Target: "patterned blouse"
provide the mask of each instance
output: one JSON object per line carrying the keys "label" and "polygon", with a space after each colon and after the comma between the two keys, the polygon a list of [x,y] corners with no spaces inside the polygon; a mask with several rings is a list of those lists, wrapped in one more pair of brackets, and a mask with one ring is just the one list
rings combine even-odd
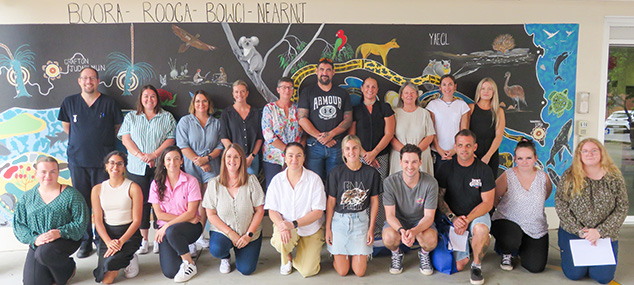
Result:
{"label": "patterned blouse", "polygon": [[278,107],[274,102],[266,105],[263,109],[262,121],[261,123],[264,140],[263,147],[263,161],[274,164],[283,165],[284,161],[283,155],[283,151],[273,146],[272,143],[276,137],[279,139],[285,144],[292,142],[299,142],[302,135],[302,131],[299,125],[299,120],[297,114],[297,104],[293,104],[289,109],[289,116],[287,117],[283,108]]}
{"label": "patterned blouse", "polygon": [[13,227],[16,238],[21,242],[35,248],[34,242],[38,236],[52,229],[58,229],[62,239],[68,239],[78,241],[82,238],[85,231],[87,229],[90,217],[90,213],[83,197],[75,188],[68,186],[54,199],[47,204],[42,199],[38,190],[39,184],[22,195],[16,205],[14,213]]}
{"label": "patterned blouse", "polygon": [[577,234],[583,228],[596,228],[599,232],[602,238],[611,238],[613,241],[618,239],[620,228],[624,221],[628,212],[629,204],[624,178],[621,174],[607,174],[602,178],[598,180],[591,179],[586,177],[585,180],[587,184],[580,194],[572,197],[567,197],[565,192],[572,189],[565,189],[564,182],[569,179],[570,170],[566,170],[561,179],[555,195],[555,207],[560,220],[560,227],[567,232],[573,234]]}

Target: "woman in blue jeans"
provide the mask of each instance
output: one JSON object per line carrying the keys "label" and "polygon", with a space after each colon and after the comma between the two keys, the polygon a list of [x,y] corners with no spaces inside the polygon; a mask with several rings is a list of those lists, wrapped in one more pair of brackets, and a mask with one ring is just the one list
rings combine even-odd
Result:
{"label": "woman in blue jeans", "polygon": [[555,208],[560,219],[559,238],[559,245],[561,252],[561,267],[566,277],[572,280],[579,280],[587,276],[602,284],[606,284],[613,280],[617,265],[585,266],[574,266],[570,246],[570,240],[577,239],[585,239],[595,246],[598,239],[603,238],[610,238],[612,242],[613,254],[618,264],[618,244],[619,230],[626,217],[629,205],[624,179],[620,171],[609,156],[606,149],[597,139],[588,138],[581,141],[575,150],[572,165],[563,175],[559,183],[555,197]]}
{"label": "woman in blue jeans", "polygon": [[239,145],[234,143],[227,146],[222,156],[220,174],[216,177],[209,181],[203,201],[203,206],[206,210],[211,226],[209,245],[210,253],[216,258],[221,258],[219,270],[222,274],[231,272],[230,259],[230,250],[234,249],[237,270],[244,275],[250,275],[255,271],[259,257],[262,239],[261,234],[261,223],[264,213],[264,193],[256,176],[247,174],[247,166],[245,153]]}

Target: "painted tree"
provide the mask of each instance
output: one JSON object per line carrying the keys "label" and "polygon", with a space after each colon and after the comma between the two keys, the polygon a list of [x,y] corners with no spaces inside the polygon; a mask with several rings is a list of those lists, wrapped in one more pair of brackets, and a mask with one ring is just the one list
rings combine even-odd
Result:
{"label": "painted tree", "polygon": [[5,68],[8,71],[7,78],[10,84],[15,86],[17,95],[13,98],[22,97],[32,97],[25,88],[25,84],[29,79],[29,70],[35,70],[34,63],[35,53],[28,48],[29,44],[25,44],[18,47],[14,56],[6,45],[0,43],[0,45],[7,53],[7,55],[0,55],[0,75]]}

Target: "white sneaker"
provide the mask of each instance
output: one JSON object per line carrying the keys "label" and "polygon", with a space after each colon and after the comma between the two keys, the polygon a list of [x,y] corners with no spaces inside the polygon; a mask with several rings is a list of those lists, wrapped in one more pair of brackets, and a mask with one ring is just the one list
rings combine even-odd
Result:
{"label": "white sneaker", "polygon": [[201,235],[197,241],[195,243],[202,248],[209,248],[209,241],[203,237],[202,233]]}
{"label": "white sneaker", "polygon": [[287,275],[291,274],[292,270],[292,263],[290,260],[285,264],[280,266],[280,274],[283,275]]}
{"label": "white sneaker", "polygon": [[176,275],[175,274],[174,281],[177,282],[185,282],[189,280],[195,275],[197,274],[197,268],[195,264],[189,264],[188,261],[183,261],[183,262],[180,266],[180,268]]}
{"label": "white sneaker", "polygon": [[136,277],[139,273],[139,269],[138,256],[137,254],[134,254],[133,259],[131,260],[129,265],[124,269],[126,279],[127,278],[132,278]]}
{"label": "white sneaker", "polygon": [[159,252],[159,243],[155,241],[154,240],[153,245],[152,251],[154,254],[158,254]]}
{"label": "white sneaker", "polygon": [[141,246],[139,248],[136,253],[137,254],[147,254],[149,251],[149,245],[148,240],[142,240]]}
{"label": "white sneaker", "polygon": [[221,259],[219,269],[220,273],[226,274],[231,272],[230,259],[231,258],[227,258],[225,259]]}
{"label": "white sneaker", "polygon": [[192,258],[193,258],[197,257],[198,253],[197,248],[195,243],[191,244],[189,244],[189,252]]}

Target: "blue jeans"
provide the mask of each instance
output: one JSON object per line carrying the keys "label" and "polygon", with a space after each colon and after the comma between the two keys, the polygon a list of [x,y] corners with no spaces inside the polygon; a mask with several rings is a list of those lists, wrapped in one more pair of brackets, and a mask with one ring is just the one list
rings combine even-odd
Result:
{"label": "blue jeans", "polygon": [[255,271],[259,258],[262,240],[262,235],[257,239],[250,242],[244,247],[240,249],[235,247],[230,239],[221,233],[213,231],[210,231],[209,246],[209,250],[213,257],[223,259],[230,258],[230,250],[233,248],[235,256],[236,269],[244,275],[250,275]]}
{"label": "blue jeans", "polygon": [[255,155],[250,167],[247,168],[248,175],[249,174],[251,174],[258,175],[258,174],[260,167],[260,155],[258,154],[256,155]]}
{"label": "blue jeans", "polygon": [[[575,280],[579,280],[587,276],[602,284],[608,284],[614,277],[616,269],[616,265],[588,266],[574,266],[572,255],[570,248],[570,240],[575,239],[581,239],[581,238],[564,230],[560,227],[558,231],[558,242],[560,249],[562,271],[568,279]],[[618,265],[618,241],[612,241],[612,246],[615,259]]]}
{"label": "blue jeans", "polygon": [[307,152],[306,167],[320,176],[322,181],[326,181],[327,175],[334,167],[343,163],[342,158],[341,143],[340,139],[333,147],[329,148],[323,145],[313,137],[307,139]]}
{"label": "blue jeans", "polygon": [[274,176],[281,172],[282,168],[282,165],[277,164],[264,161],[262,163],[262,168],[264,173],[266,184],[265,193],[268,188],[268,187]]}

